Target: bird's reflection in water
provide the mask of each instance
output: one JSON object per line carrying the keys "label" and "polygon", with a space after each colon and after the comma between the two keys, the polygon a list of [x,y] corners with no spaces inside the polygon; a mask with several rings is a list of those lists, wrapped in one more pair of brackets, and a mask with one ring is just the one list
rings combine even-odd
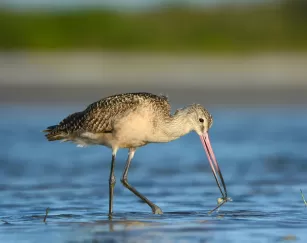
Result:
{"label": "bird's reflection in water", "polygon": [[[165,223],[149,222],[134,220],[104,220],[100,221],[97,221],[93,223],[86,223],[82,225],[87,227],[87,236],[88,242],[163,242],[176,242],[190,238],[197,239],[197,242],[207,242],[212,235],[214,230],[210,230],[210,226],[214,226],[215,222],[208,220],[196,220],[189,223],[185,222],[178,223]],[[83,233],[83,240],[85,235]],[[191,232],[195,233],[190,234]]]}

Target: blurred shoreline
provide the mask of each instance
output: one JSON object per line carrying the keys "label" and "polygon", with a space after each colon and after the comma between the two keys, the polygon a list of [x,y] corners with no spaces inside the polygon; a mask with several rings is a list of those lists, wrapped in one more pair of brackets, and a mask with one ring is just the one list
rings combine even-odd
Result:
{"label": "blurred shoreline", "polygon": [[118,51],[155,51],[168,52],[223,53],[243,53],[263,51],[307,51],[306,12],[306,0],[289,0],[261,1],[254,4],[247,4],[242,1],[236,4],[232,1],[213,7],[205,7],[191,6],[188,1],[159,1],[159,6],[139,11],[128,11],[112,9],[91,7],[79,9],[71,8],[54,10],[49,8],[47,3],[45,12],[34,5],[30,8],[17,11],[9,8],[0,9],[0,49],[5,50],[74,50],[78,48],[84,49]]}
{"label": "blurred shoreline", "polygon": [[31,104],[58,104],[92,102],[110,94],[125,92],[137,92],[141,91],[167,94],[172,102],[183,104],[187,102],[204,102],[210,104],[228,105],[233,104],[303,104],[307,103],[307,68],[307,53],[259,53],[252,55],[223,56],[219,55],[170,55],[142,53],[123,53],[81,52],[0,52],[0,104],[14,103]]}

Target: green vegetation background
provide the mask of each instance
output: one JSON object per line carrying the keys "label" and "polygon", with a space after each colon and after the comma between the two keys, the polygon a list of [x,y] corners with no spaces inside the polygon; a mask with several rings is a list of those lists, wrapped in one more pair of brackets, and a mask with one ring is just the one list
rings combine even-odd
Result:
{"label": "green vegetation background", "polygon": [[123,51],[132,51],[205,52],[237,52],[260,51],[307,51],[307,0],[292,0],[277,4],[256,5],[249,7],[234,7],[228,6],[212,9],[194,9],[176,6],[143,12],[125,12],[88,9],[84,10],[48,12],[49,11],[10,11],[0,8],[0,49],[5,50],[21,49],[26,50],[95,49]]}

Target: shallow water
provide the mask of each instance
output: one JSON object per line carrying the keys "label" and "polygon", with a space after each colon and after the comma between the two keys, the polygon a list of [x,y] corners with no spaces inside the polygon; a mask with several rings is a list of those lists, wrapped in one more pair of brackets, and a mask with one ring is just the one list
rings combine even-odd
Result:
{"label": "shallow water", "polygon": [[[215,107],[209,108],[214,117],[214,125],[210,132],[212,145],[222,170],[227,186],[229,195],[233,200],[222,207],[218,212],[208,215],[208,211],[214,208],[220,195],[198,136],[193,133],[167,144],[152,144],[138,150],[133,161],[129,174],[129,182],[164,210],[164,215],[151,215],[151,209],[121,185],[120,180],[127,154],[126,149],[118,152],[115,171],[117,179],[115,190],[114,217],[113,222],[107,219],[108,203],[108,182],[111,154],[109,149],[101,147],[78,148],[72,144],[47,142],[40,131],[49,125],[55,124],[66,115],[81,108],[79,107],[40,107],[2,106],[0,110],[1,114],[0,127],[1,140],[0,165],[1,180],[0,185],[0,242],[6,242],[141,242],[218,242],[222,241],[233,242],[307,242],[307,212],[300,194],[300,188],[307,195],[307,139],[306,135],[307,113],[303,108],[221,108]],[[46,225],[43,221],[46,207],[50,208]]]}

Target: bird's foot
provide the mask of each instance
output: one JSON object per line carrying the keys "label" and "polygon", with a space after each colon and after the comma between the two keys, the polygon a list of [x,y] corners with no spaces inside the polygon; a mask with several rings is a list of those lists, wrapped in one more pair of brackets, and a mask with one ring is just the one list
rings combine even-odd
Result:
{"label": "bird's foot", "polygon": [[153,204],[152,210],[153,214],[160,214],[160,215],[164,213],[162,211],[158,206],[154,205]]}

